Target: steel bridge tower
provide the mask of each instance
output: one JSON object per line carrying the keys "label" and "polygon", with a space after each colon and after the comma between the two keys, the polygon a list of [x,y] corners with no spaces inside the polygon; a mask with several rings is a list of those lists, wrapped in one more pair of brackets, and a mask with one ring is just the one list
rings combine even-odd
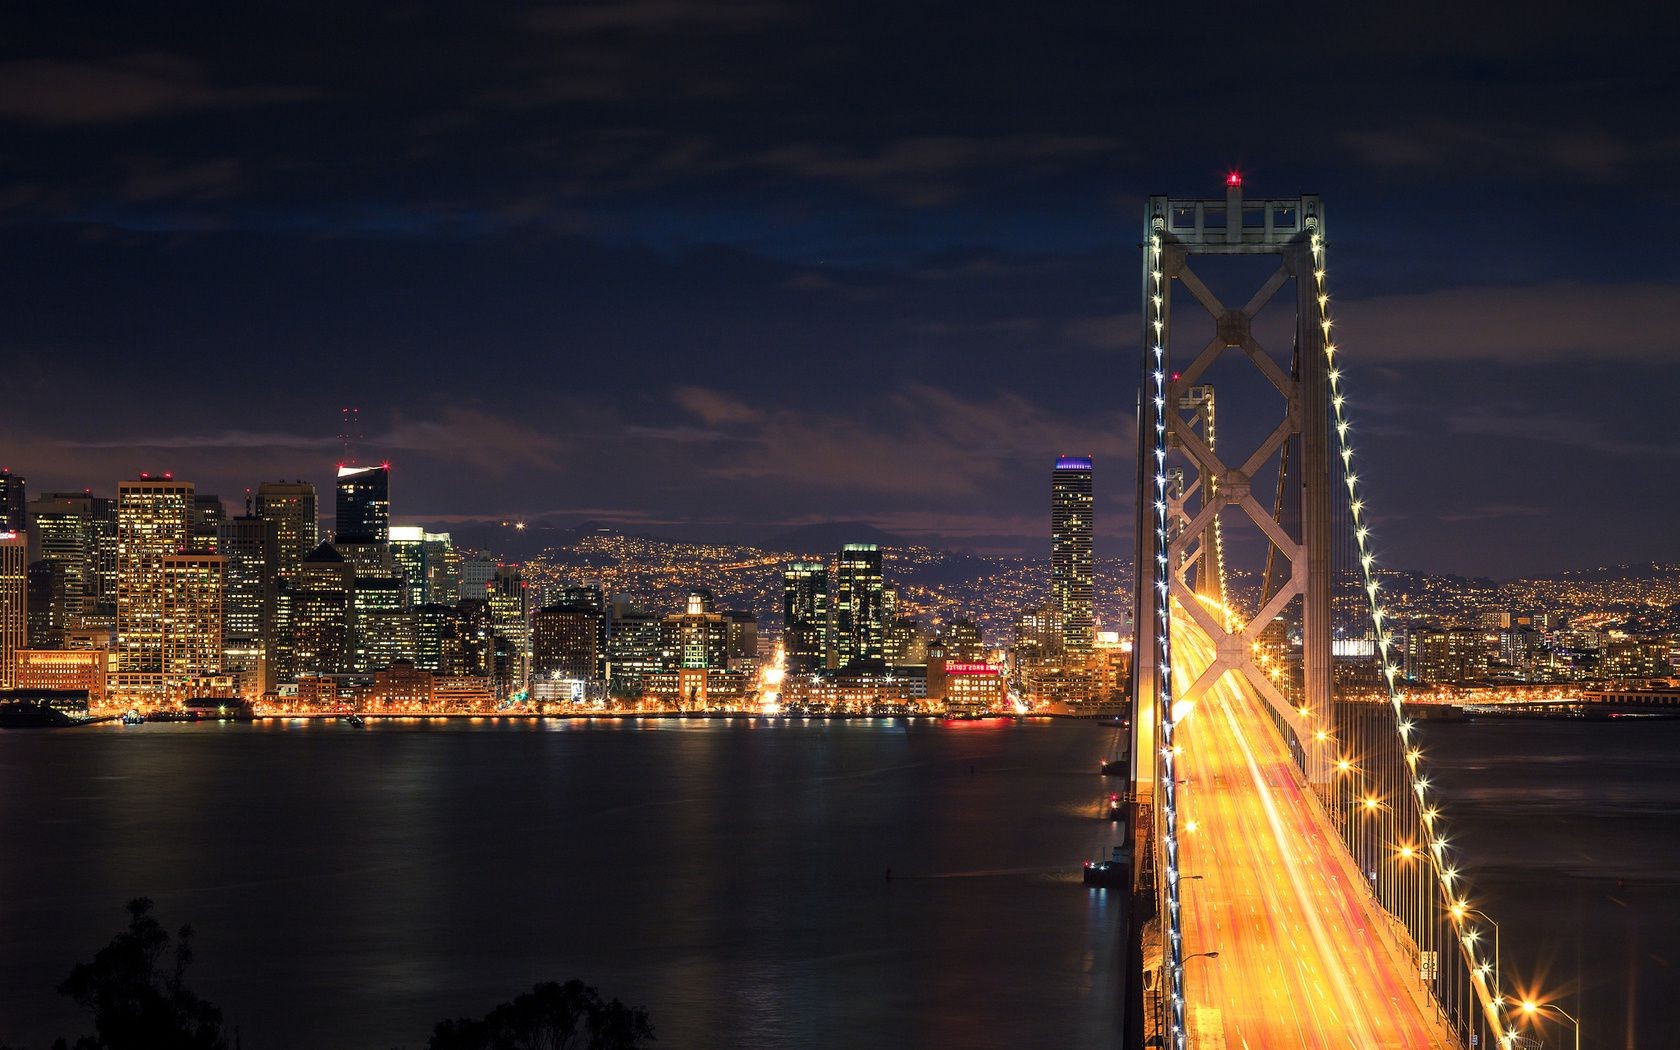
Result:
{"label": "steel bridge tower", "polygon": [[[1317,196],[1244,201],[1240,177],[1232,175],[1223,201],[1150,197],[1144,233],[1146,245],[1143,279],[1144,327],[1138,443],[1134,673],[1131,762],[1133,780],[1140,798],[1153,793],[1173,720],[1169,704],[1188,704],[1228,671],[1237,671],[1263,696],[1299,746],[1308,782],[1321,787],[1328,779],[1332,756],[1308,727],[1326,725],[1332,699],[1331,626],[1332,515],[1329,389],[1311,239],[1322,230],[1322,206]],[[1246,356],[1282,397],[1282,416],[1263,442],[1239,460],[1211,442],[1213,395],[1202,379],[1223,354],[1234,351]],[[1265,605],[1239,626],[1225,613],[1219,532],[1222,518],[1242,515],[1264,536],[1288,571],[1265,596]],[[1268,625],[1296,599],[1300,599],[1303,687],[1298,703],[1284,696],[1255,659],[1255,643]],[[1216,660],[1182,696],[1175,696],[1162,666],[1171,641],[1164,637],[1174,605],[1195,620],[1218,645]],[[1222,303],[1190,267],[1199,256],[1272,256],[1279,265],[1240,308]],[[1293,369],[1287,374],[1256,340],[1251,325],[1257,314],[1292,281],[1295,301]],[[1253,491],[1253,477],[1288,449],[1297,458],[1289,473],[1300,524],[1292,533]],[[1204,346],[1181,348],[1174,344],[1173,307],[1178,289],[1212,318],[1215,334]],[[1158,484],[1169,448],[1182,453],[1189,464],[1181,493]]]}

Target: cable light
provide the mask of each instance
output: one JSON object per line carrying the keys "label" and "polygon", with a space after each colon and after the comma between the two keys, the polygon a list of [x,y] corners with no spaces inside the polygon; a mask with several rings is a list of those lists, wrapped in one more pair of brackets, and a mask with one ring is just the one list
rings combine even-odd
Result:
{"label": "cable light", "polygon": [[[1403,716],[1403,704],[1396,669],[1387,659],[1389,636],[1382,625],[1386,613],[1377,600],[1378,584],[1374,574],[1373,558],[1367,548],[1369,529],[1362,517],[1364,505],[1357,488],[1357,475],[1350,472],[1345,476],[1350,512],[1356,524],[1355,533],[1370,615],[1382,651],[1383,674],[1402,747],[1406,748],[1411,785],[1424,821],[1430,833],[1429,848],[1424,852],[1447,904],[1455,900],[1453,887],[1460,875],[1449,863],[1446,836],[1434,830],[1441,819],[1439,807],[1425,800],[1430,781],[1421,769],[1422,753],[1410,745],[1414,724]],[[1324,239],[1321,233],[1313,232],[1311,241],[1320,327],[1325,336],[1324,351],[1335,428],[1344,469],[1351,464],[1352,450],[1347,440],[1351,428],[1340,371],[1335,362],[1336,347],[1328,340],[1332,324],[1328,306]],[[1483,1008],[1491,1019],[1502,1021],[1504,1027],[1511,1026],[1511,1014],[1502,1007],[1503,997],[1498,987],[1490,985],[1482,976]],[[1509,1047],[1518,1033],[1512,1027],[1500,1040]],[[1466,951],[1466,957],[1474,961],[1474,954]]]}

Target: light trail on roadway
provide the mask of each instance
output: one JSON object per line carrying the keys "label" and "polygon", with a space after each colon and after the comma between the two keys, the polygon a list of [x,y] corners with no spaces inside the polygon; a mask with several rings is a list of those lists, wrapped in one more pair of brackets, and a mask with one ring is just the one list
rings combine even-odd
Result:
{"label": "light trail on roadway", "polygon": [[[1362,1050],[1457,1048],[1421,985],[1415,961],[1383,927],[1389,923],[1294,763],[1257,695],[1238,672],[1229,672],[1178,716],[1180,857],[1185,997],[1189,1045],[1194,1048],[1351,1048]],[[1174,676],[1179,696],[1213,660],[1215,646],[1182,612],[1173,623]]]}

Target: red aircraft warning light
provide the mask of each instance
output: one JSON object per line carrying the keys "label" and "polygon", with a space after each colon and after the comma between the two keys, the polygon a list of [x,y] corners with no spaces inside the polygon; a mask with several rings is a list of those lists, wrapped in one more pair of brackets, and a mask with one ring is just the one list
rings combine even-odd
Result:
{"label": "red aircraft warning light", "polygon": [[1232,171],[1227,174],[1225,181],[1226,187],[1239,188],[1242,186],[1242,176],[1240,172]]}

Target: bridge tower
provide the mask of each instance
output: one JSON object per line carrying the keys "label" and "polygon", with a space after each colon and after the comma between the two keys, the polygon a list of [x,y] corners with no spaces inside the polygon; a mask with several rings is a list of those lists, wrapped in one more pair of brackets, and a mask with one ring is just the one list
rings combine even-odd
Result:
{"label": "bridge tower", "polygon": [[[1153,791],[1169,765],[1173,707],[1188,705],[1227,672],[1235,671],[1251,682],[1295,740],[1309,782],[1321,786],[1328,782],[1332,760],[1319,728],[1330,724],[1332,693],[1331,639],[1332,493],[1329,387],[1311,238],[1322,234],[1323,208],[1317,196],[1245,201],[1240,175],[1230,175],[1224,200],[1151,197],[1146,208],[1142,297],[1144,322],[1138,445],[1132,776],[1140,797]],[[1213,445],[1213,394],[1203,377],[1227,352],[1242,353],[1281,395],[1283,412],[1266,439],[1241,459]],[[1266,540],[1286,572],[1263,597],[1264,606],[1238,625],[1225,612],[1220,529],[1222,517],[1246,519]],[[1285,697],[1255,658],[1255,644],[1264,630],[1298,598],[1303,686],[1299,699]],[[1278,266],[1239,308],[1223,303],[1194,272],[1191,261],[1206,256],[1270,256]],[[1216,660],[1176,697],[1169,674],[1173,608],[1193,618],[1217,644]],[[1252,323],[1262,309],[1292,283],[1295,301],[1292,368],[1286,372],[1255,338]],[[1254,494],[1254,476],[1283,454],[1295,457],[1283,495],[1297,512],[1288,521]],[[1180,290],[1212,319],[1214,335],[1204,346],[1176,346],[1172,313]],[[1168,450],[1186,462],[1182,492],[1172,492],[1166,483]]]}

